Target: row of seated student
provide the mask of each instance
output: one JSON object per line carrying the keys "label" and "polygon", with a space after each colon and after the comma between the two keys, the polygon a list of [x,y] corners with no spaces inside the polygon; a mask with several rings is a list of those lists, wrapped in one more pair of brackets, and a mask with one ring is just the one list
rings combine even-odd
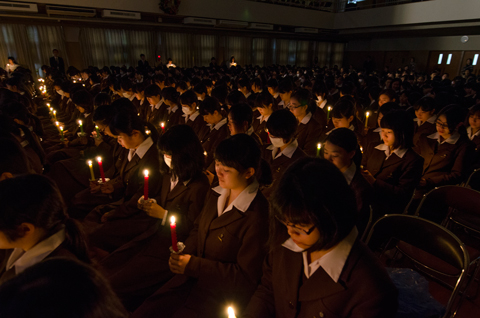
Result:
{"label": "row of seated student", "polygon": [[[137,317],[172,316],[216,316],[231,302],[247,317],[268,316],[299,309],[308,315],[313,310],[347,316],[361,312],[388,317],[393,315],[396,307],[394,288],[374,260],[367,273],[355,269],[353,257],[371,257],[359,240],[366,226],[372,205],[375,218],[385,213],[401,213],[414,193],[416,197],[439,185],[461,183],[478,162],[479,106],[444,105],[440,90],[415,101],[411,108],[398,105],[396,92],[371,88],[379,96],[366,107],[355,94],[356,85],[344,80],[338,94],[327,90],[328,85],[318,78],[311,88],[300,81],[270,79],[265,90],[239,74],[238,90],[234,90],[235,81],[223,79],[201,81],[193,86],[176,83],[159,73],[148,86],[146,76],[142,83],[117,85],[111,77],[105,76],[105,88],[97,93],[94,80],[88,90],[81,82],[50,80],[50,103],[57,113],[51,119],[45,106],[40,101],[36,112],[26,104],[17,86],[0,89],[1,131],[10,154],[4,154],[2,180],[29,172],[44,173],[55,181],[71,216],[81,221],[89,243],[89,256],[94,258],[125,307]],[[42,228],[32,246],[46,241],[50,253],[64,247],[75,255],[67,240],[68,235],[57,234],[28,218],[19,233],[11,235],[11,242],[23,237],[29,225]],[[19,245],[7,245],[5,249],[19,248],[3,258],[5,279],[21,271],[22,258],[29,266],[43,259]],[[310,276],[333,287],[341,283],[352,287],[326,305],[316,300],[329,296],[328,292],[315,292],[314,300],[297,298],[298,291],[312,293]],[[171,215],[177,218],[179,240],[187,246],[181,256],[169,253],[171,241],[167,220]],[[327,251],[339,246],[348,246],[343,262],[336,258],[329,260],[341,270],[336,274],[317,262]],[[101,155],[108,183],[91,182],[87,159],[94,160]],[[285,271],[298,265],[305,268],[300,284],[293,284]],[[44,179],[24,181],[34,187],[21,193],[36,194],[35,188],[46,188]],[[144,169],[149,169],[149,201],[144,200]],[[270,237],[270,253],[266,248],[269,227],[275,230]],[[345,227],[338,233],[327,232],[341,223]],[[292,286],[292,295],[284,294],[285,286]],[[356,270],[353,276],[345,276],[347,270]],[[310,157],[324,157],[330,163]],[[93,174],[100,175],[97,163]],[[65,129],[60,133],[55,121]],[[251,93],[250,82],[258,93]],[[50,245],[49,237],[59,245]],[[365,277],[358,281],[347,277]],[[367,119],[363,110],[371,112]],[[367,287],[363,279],[372,281]]]}

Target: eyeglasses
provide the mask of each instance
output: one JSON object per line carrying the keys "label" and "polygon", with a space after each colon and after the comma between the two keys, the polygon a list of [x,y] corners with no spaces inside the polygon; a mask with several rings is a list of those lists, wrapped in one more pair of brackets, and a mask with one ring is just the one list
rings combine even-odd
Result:
{"label": "eyeglasses", "polygon": [[448,128],[448,124],[447,123],[443,123],[443,122],[437,120],[435,123],[437,127],[438,126],[442,128]]}
{"label": "eyeglasses", "polygon": [[288,107],[288,109],[295,109],[306,106],[308,105],[302,105],[294,106],[290,104]]}
{"label": "eyeglasses", "polygon": [[313,232],[316,227],[315,225],[309,229],[307,230],[300,228],[295,225],[291,223],[288,223],[282,220],[277,216],[274,217],[281,223],[287,227],[294,229],[294,231],[298,234],[302,234],[309,235]]}

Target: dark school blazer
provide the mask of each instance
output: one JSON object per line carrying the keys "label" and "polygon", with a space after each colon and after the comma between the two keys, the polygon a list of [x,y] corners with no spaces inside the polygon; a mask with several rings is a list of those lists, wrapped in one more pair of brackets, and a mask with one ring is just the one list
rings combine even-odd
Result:
{"label": "dark school blazer", "polygon": [[357,239],[353,246],[337,283],[320,267],[308,280],[304,275],[304,269],[302,253],[291,251],[284,247],[280,246],[273,250],[268,256],[264,265],[262,281],[252,298],[242,318],[285,318],[308,317],[340,318],[344,317],[367,318],[391,318],[395,317],[398,305],[397,297],[398,293],[381,262],[376,257],[366,246]]}
{"label": "dark school blazer", "polygon": [[260,124],[260,119],[256,118],[255,118],[252,125],[255,134],[259,136],[262,141],[262,144],[270,144],[270,142],[267,131],[266,126],[267,121],[265,120],[261,123]]}
{"label": "dark school blazer", "polygon": [[230,132],[227,123],[226,123],[218,129],[213,128],[213,129],[209,131],[201,141],[203,148],[207,152],[205,167],[207,168],[211,165],[214,160],[214,152],[219,143],[230,136]]}
{"label": "dark school blazer", "polygon": [[408,149],[402,159],[393,153],[387,160],[384,151],[376,149],[373,145],[370,145],[362,160],[363,168],[368,170],[377,179],[373,185],[374,191],[374,209],[379,215],[397,213],[402,213],[412,196],[415,188],[419,183],[422,173],[424,159],[411,149]]}
{"label": "dark school blazer", "polygon": [[201,142],[209,132],[209,128],[201,115],[199,114],[192,122],[189,118],[185,124],[185,121],[183,116],[181,120],[183,122],[182,123],[192,127],[195,133],[198,137]]}
{"label": "dark school blazer", "polygon": [[314,119],[313,114],[308,123],[306,124],[299,123],[297,130],[297,139],[299,146],[299,148],[303,150],[307,155],[314,157],[316,154],[317,149],[317,145],[320,141],[320,138],[325,128],[323,124],[323,126]]}
{"label": "dark school blazer", "polygon": [[471,141],[475,144],[475,151],[473,163],[473,168],[476,169],[480,168],[480,136],[476,135]]}
{"label": "dark school blazer", "polygon": [[195,226],[186,242],[185,253],[192,256],[185,270],[185,275],[177,275],[144,302],[134,313],[132,317],[158,317],[158,311],[162,312],[162,317],[216,317],[225,312],[225,304],[234,304],[239,313],[245,307],[259,282],[262,274],[262,265],[266,252],[266,244],[268,237],[268,202],[259,190],[250,205],[244,213],[235,208],[219,217],[217,209],[217,203],[219,194],[212,190],[208,194],[202,214],[195,221]]}
{"label": "dark school blazer", "polygon": [[357,205],[358,214],[357,223],[357,228],[359,232],[360,238],[366,228],[370,215],[370,205],[373,201],[374,195],[374,190],[372,186],[368,183],[361,173],[361,169],[357,168],[353,178],[350,184],[350,187],[353,191],[356,199]]}
{"label": "dark school blazer", "polygon": [[414,129],[414,136],[413,141],[415,146],[417,145],[421,136],[427,136],[432,134],[436,132],[436,125],[429,122],[425,122],[420,126],[418,126],[417,122],[415,122]]}

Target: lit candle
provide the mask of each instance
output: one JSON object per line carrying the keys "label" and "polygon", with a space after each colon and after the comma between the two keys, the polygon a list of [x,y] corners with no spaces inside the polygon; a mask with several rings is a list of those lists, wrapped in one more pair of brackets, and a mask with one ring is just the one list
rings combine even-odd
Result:
{"label": "lit candle", "polygon": [[228,307],[227,311],[228,313],[228,318],[236,318],[234,311],[235,310],[231,307]]}
{"label": "lit candle", "polygon": [[365,127],[366,129],[368,126],[368,119],[370,115],[370,114],[367,110],[366,114]]}
{"label": "lit candle", "polygon": [[146,130],[145,132],[147,136],[151,134],[151,131],[150,130]]}
{"label": "lit candle", "polygon": [[56,115],[56,110],[53,110],[53,113],[55,121],[57,120]]}
{"label": "lit candle", "polygon": [[364,147],[360,146],[361,153],[363,153],[363,148]]}
{"label": "lit candle", "polygon": [[332,108],[333,107],[328,106],[327,111],[327,125],[328,123],[328,122],[330,118],[330,112]]}
{"label": "lit candle", "polygon": [[99,168],[102,181],[103,183],[107,182],[105,180],[105,177],[102,163],[102,159],[101,157],[97,157],[97,161],[99,165]]}
{"label": "lit candle", "polygon": [[61,137],[61,141],[63,142],[64,141],[63,126],[60,126],[59,129],[60,129]]}
{"label": "lit candle", "polygon": [[83,124],[81,120],[77,121],[79,122],[79,126],[81,131],[82,136],[84,134],[83,125]]}
{"label": "lit candle", "polygon": [[91,181],[94,181],[95,179],[93,168],[93,165],[92,160],[88,160],[88,165],[90,170],[91,176]]}
{"label": "lit candle", "polygon": [[57,121],[56,120],[55,124],[58,128],[59,126],[59,122]]}
{"label": "lit candle", "polygon": [[320,156],[321,144],[322,143],[318,143],[317,146],[317,150],[316,157],[319,157]]}
{"label": "lit candle", "polygon": [[207,153],[208,152],[204,151],[204,156],[207,157]]}
{"label": "lit candle", "polygon": [[176,252],[178,252],[177,240],[176,229],[175,217],[173,215],[171,218],[171,225],[170,223],[171,231],[172,245],[172,249]]}
{"label": "lit candle", "polygon": [[165,123],[163,122],[161,122],[160,125],[162,129],[162,132],[164,132],[165,127]]}
{"label": "lit candle", "polygon": [[100,136],[99,126],[98,128],[97,124],[95,127],[97,136],[95,137],[99,138]]}
{"label": "lit candle", "polygon": [[47,107],[50,107],[51,106],[50,103],[46,103]]}
{"label": "lit candle", "polygon": [[144,200],[147,201],[148,199],[148,186],[149,172],[148,170],[144,170]]}

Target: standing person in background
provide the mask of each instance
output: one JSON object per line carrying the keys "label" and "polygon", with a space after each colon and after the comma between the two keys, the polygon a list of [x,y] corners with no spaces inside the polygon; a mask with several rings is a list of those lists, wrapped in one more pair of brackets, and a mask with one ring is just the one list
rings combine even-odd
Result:
{"label": "standing person in background", "polygon": [[50,64],[51,68],[57,70],[63,74],[65,74],[65,65],[62,57],[58,57],[59,53],[58,49],[55,49],[52,51],[54,56],[50,57]]}
{"label": "standing person in background", "polygon": [[8,62],[5,69],[8,73],[9,74],[13,73],[18,66],[19,66],[16,61],[14,57],[10,56],[8,58]]}
{"label": "standing person in background", "polygon": [[138,62],[138,69],[140,70],[144,70],[149,67],[149,64],[147,60],[146,62],[145,54],[140,54],[140,60]]}

